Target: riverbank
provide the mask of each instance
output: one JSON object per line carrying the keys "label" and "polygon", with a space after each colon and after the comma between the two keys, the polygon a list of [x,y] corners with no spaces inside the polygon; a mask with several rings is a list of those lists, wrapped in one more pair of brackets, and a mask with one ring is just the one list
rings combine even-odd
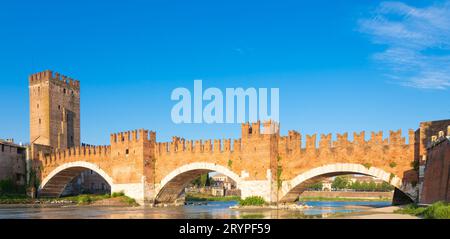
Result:
{"label": "riverbank", "polygon": [[349,198],[343,197],[301,197],[300,199],[299,197],[299,202],[316,201],[327,201],[338,202],[342,201],[355,202],[371,202],[380,201],[387,202],[392,201],[392,198],[352,198],[354,197]]}
{"label": "riverbank", "polygon": [[207,201],[214,202],[222,202],[239,201],[240,199],[240,197],[236,196],[229,196],[219,197],[202,194],[187,194],[185,198],[185,201],[188,202],[209,202]]}
{"label": "riverbank", "polygon": [[438,202],[431,205],[426,206],[424,205],[419,206],[419,205],[412,204],[402,208],[395,211],[396,213],[415,216],[420,217],[426,219],[450,219],[450,204],[448,203],[442,202]]}
{"label": "riverbank", "polygon": [[51,207],[74,206],[112,206],[123,207],[138,206],[135,200],[124,195],[119,193],[111,195],[80,195],[68,197],[58,198],[42,198],[34,199],[24,196],[18,195],[0,196],[0,207]]}
{"label": "riverbank", "polygon": [[346,191],[304,191],[300,196],[300,200],[306,201],[311,200],[326,200],[330,201],[331,200],[336,201],[340,199],[346,201],[350,200],[355,201],[391,201],[394,196],[394,192],[368,192]]}
{"label": "riverbank", "polygon": [[362,212],[358,212],[346,214],[337,214],[328,218],[333,219],[397,219],[406,220],[417,219],[421,219],[420,217],[414,216],[413,215],[401,214],[397,213],[397,211],[402,209],[404,207],[394,206],[390,206],[392,207],[388,207],[378,208],[366,210]]}

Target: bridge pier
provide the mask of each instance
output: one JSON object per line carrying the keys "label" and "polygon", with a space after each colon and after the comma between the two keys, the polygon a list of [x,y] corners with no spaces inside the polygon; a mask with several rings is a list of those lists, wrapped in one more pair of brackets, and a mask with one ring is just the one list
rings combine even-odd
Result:
{"label": "bridge pier", "polygon": [[258,196],[264,198],[265,201],[269,203],[276,203],[277,201],[276,194],[277,196],[276,187],[276,183],[272,176],[272,172],[269,170],[267,170],[266,175],[266,180],[242,180],[238,186],[241,191],[241,198],[243,199],[254,196]]}
{"label": "bridge pier", "polygon": [[143,205],[145,204],[145,192],[146,192],[144,183],[131,183],[127,184],[115,184],[111,185],[111,193],[123,192],[125,195],[131,198],[135,199],[138,204]]}

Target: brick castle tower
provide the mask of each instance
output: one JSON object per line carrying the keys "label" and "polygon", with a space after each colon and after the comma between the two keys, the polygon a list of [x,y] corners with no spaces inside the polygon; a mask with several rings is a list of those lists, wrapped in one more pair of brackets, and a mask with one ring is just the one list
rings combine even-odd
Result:
{"label": "brick castle tower", "polygon": [[58,73],[47,70],[47,71],[37,73],[30,75],[29,80],[30,116],[30,143],[49,146],[55,149],[64,149],[74,147],[80,145],[80,86],[79,81],[74,80]]}

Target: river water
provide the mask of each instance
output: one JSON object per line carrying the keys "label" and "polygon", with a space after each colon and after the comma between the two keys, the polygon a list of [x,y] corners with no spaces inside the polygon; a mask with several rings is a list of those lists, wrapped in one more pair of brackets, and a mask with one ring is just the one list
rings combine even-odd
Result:
{"label": "river water", "polygon": [[65,207],[43,208],[21,207],[4,207],[0,206],[0,219],[294,219],[317,218],[325,218],[336,213],[344,213],[361,212],[373,208],[390,206],[390,202],[306,202],[307,206],[312,206],[312,208],[299,211],[273,210],[262,209],[246,210],[235,210],[228,208],[237,204],[237,202],[209,202],[205,205],[189,205],[181,207],[158,208],[140,207],[129,208],[115,207],[70,206]]}

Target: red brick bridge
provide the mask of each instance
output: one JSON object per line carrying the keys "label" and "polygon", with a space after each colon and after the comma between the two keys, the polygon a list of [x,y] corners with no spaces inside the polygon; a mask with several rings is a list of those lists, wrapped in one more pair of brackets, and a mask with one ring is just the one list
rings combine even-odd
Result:
{"label": "red brick bridge", "polygon": [[43,197],[60,197],[66,185],[83,171],[89,169],[98,173],[110,184],[112,193],[120,191],[142,203],[172,203],[180,197],[186,185],[201,174],[214,171],[224,174],[234,180],[243,198],[251,196],[262,196],[267,202],[293,202],[309,185],[327,177],[348,174],[357,174],[373,176],[386,181],[412,200],[416,200],[417,196],[418,173],[415,167],[421,154],[420,149],[424,148],[425,137],[421,129],[408,131],[408,140],[402,136],[401,130],[393,131],[385,138],[381,132],[372,132],[368,141],[365,132],[354,133],[351,142],[348,137],[348,133],[338,134],[334,141],[331,134],[319,136],[321,141],[317,142],[317,135],[307,135],[304,145],[302,135],[295,131],[289,131],[288,136],[280,136],[278,125],[272,122],[261,123],[242,124],[242,137],[238,139],[195,141],[174,137],[172,142],[156,142],[156,133],[142,130],[112,134],[109,146],[98,146],[78,147],[46,154],[40,152],[39,159],[41,166],[41,184],[38,194]]}

